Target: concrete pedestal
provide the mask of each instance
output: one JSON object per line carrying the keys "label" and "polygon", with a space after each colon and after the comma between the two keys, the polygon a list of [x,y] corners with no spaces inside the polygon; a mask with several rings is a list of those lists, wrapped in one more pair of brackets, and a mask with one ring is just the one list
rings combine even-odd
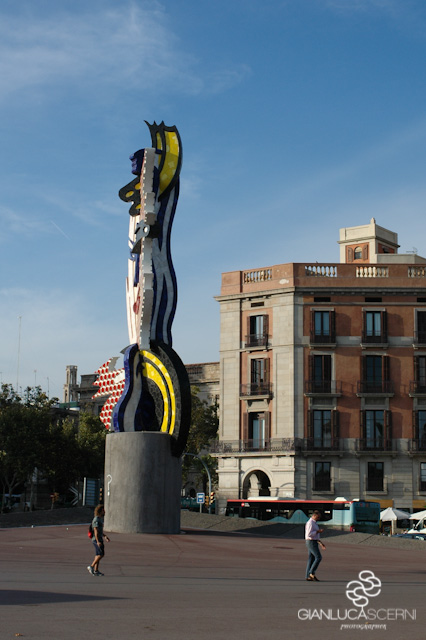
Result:
{"label": "concrete pedestal", "polygon": [[180,532],[180,501],[182,480],[181,475],[181,459],[171,455],[171,435],[160,432],[122,432],[108,434],[106,440],[104,500],[105,508],[105,530],[126,533],[150,533],[175,534]]}

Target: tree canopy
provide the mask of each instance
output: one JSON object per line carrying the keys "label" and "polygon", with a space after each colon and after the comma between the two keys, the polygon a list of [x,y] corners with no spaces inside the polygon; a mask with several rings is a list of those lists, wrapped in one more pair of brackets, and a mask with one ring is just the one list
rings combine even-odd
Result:
{"label": "tree canopy", "polygon": [[[216,478],[217,460],[209,455],[207,451],[208,445],[217,437],[218,427],[218,407],[216,402],[212,404],[200,399],[198,395],[199,391],[197,387],[191,387],[191,399],[192,403],[191,418],[191,426],[189,432],[186,448],[187,453],[200,456],[209,469],[213,482]],[[189,456],[184,456],[183,463],[183,479],[186,480],[189,472],[199,468],[199,472],[205,488],[207,480],[207,475],[203,466],[196,458]]]}
{"label": "tree canopy", "polygon": [[103,473],[106,430],[99,419],[89,414],[76,412],[74,416],[57,408],[57,398],[48,399],[39,387],[27,388],[22,396],[16,393],[11,385],[3,384],[0,393],[0,483],[3,495],[7,492],[10,496],[25,485],[31,485],[35,471],[47,480],[50,492],[65,493],[73,482],[84,477],[100,477]]}

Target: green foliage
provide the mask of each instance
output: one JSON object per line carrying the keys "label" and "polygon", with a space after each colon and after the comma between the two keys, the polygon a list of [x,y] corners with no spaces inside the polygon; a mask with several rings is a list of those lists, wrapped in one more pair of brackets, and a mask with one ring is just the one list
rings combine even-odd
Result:
{"label": "green foliage", "polygon": [[100,477],[103,473],[106,430],[98,418],[86,413],[76,413],[72,416],[56,409],[57,398],[49,400],[39,387],[27,388],[22,397],[16,393],[11,385],[2,385],[0,393],[0,483],[4,493],[13,494],[26,483],[30,485],[35,468],[48,480],[50,492],[64,493],[75,480],[85,477]]}
{"label": "green foliage", "polygon": [[[213,482],[214,482],[217,476],[216,470],[217,466],[217,460],[208,455],[207,449],[212,440],[217,437],[218,427],[218,408],[217,403],[209,404],[198,397],[198,389],[195,387],[191,387],[191,400],[192,404],[191,415],[191,425],[186,448],[186,452],[200,456],[209,469]],[[199,470],[199,474],[202,479],[205,487],[207,480],[207,475],[203,466],[197,459],[192,456],[186,455],[183,460],[183,481],[187,479],[189,471]]]}

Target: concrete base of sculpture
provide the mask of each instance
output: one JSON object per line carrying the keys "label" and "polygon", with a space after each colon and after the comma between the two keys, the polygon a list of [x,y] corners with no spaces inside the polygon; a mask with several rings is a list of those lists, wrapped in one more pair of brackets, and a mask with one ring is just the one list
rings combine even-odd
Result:
{"label": "concrete base of sculpture", "polygon": [[171,435],[160,432],[121,432],[108,434],[106,441],[104,499],[105,511],[105,527],[107,531],[127,533],[156,533],[175,534],[180,532],[180,501],[182,480],[181,471],[181,459],[171,455]]}

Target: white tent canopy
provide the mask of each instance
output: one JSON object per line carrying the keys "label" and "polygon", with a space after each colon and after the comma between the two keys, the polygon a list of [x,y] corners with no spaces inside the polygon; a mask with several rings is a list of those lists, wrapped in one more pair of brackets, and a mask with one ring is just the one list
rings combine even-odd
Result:
{"label": "white tent canopy", "polygon": [[417,512],[410,515],[410,519],[413,520],[420,520],[426,517],[426,510],[422,510],[424,511]]}
{"label": "white tent canopy", "polygon": [[[405,511],[390,507],[389,507],[380,513],[380,519],[382,522],[389,521],[395,521],[400,520],[407,519],[411,517],[409,513]],[[426,515],[426,510],[425,513]]]}

